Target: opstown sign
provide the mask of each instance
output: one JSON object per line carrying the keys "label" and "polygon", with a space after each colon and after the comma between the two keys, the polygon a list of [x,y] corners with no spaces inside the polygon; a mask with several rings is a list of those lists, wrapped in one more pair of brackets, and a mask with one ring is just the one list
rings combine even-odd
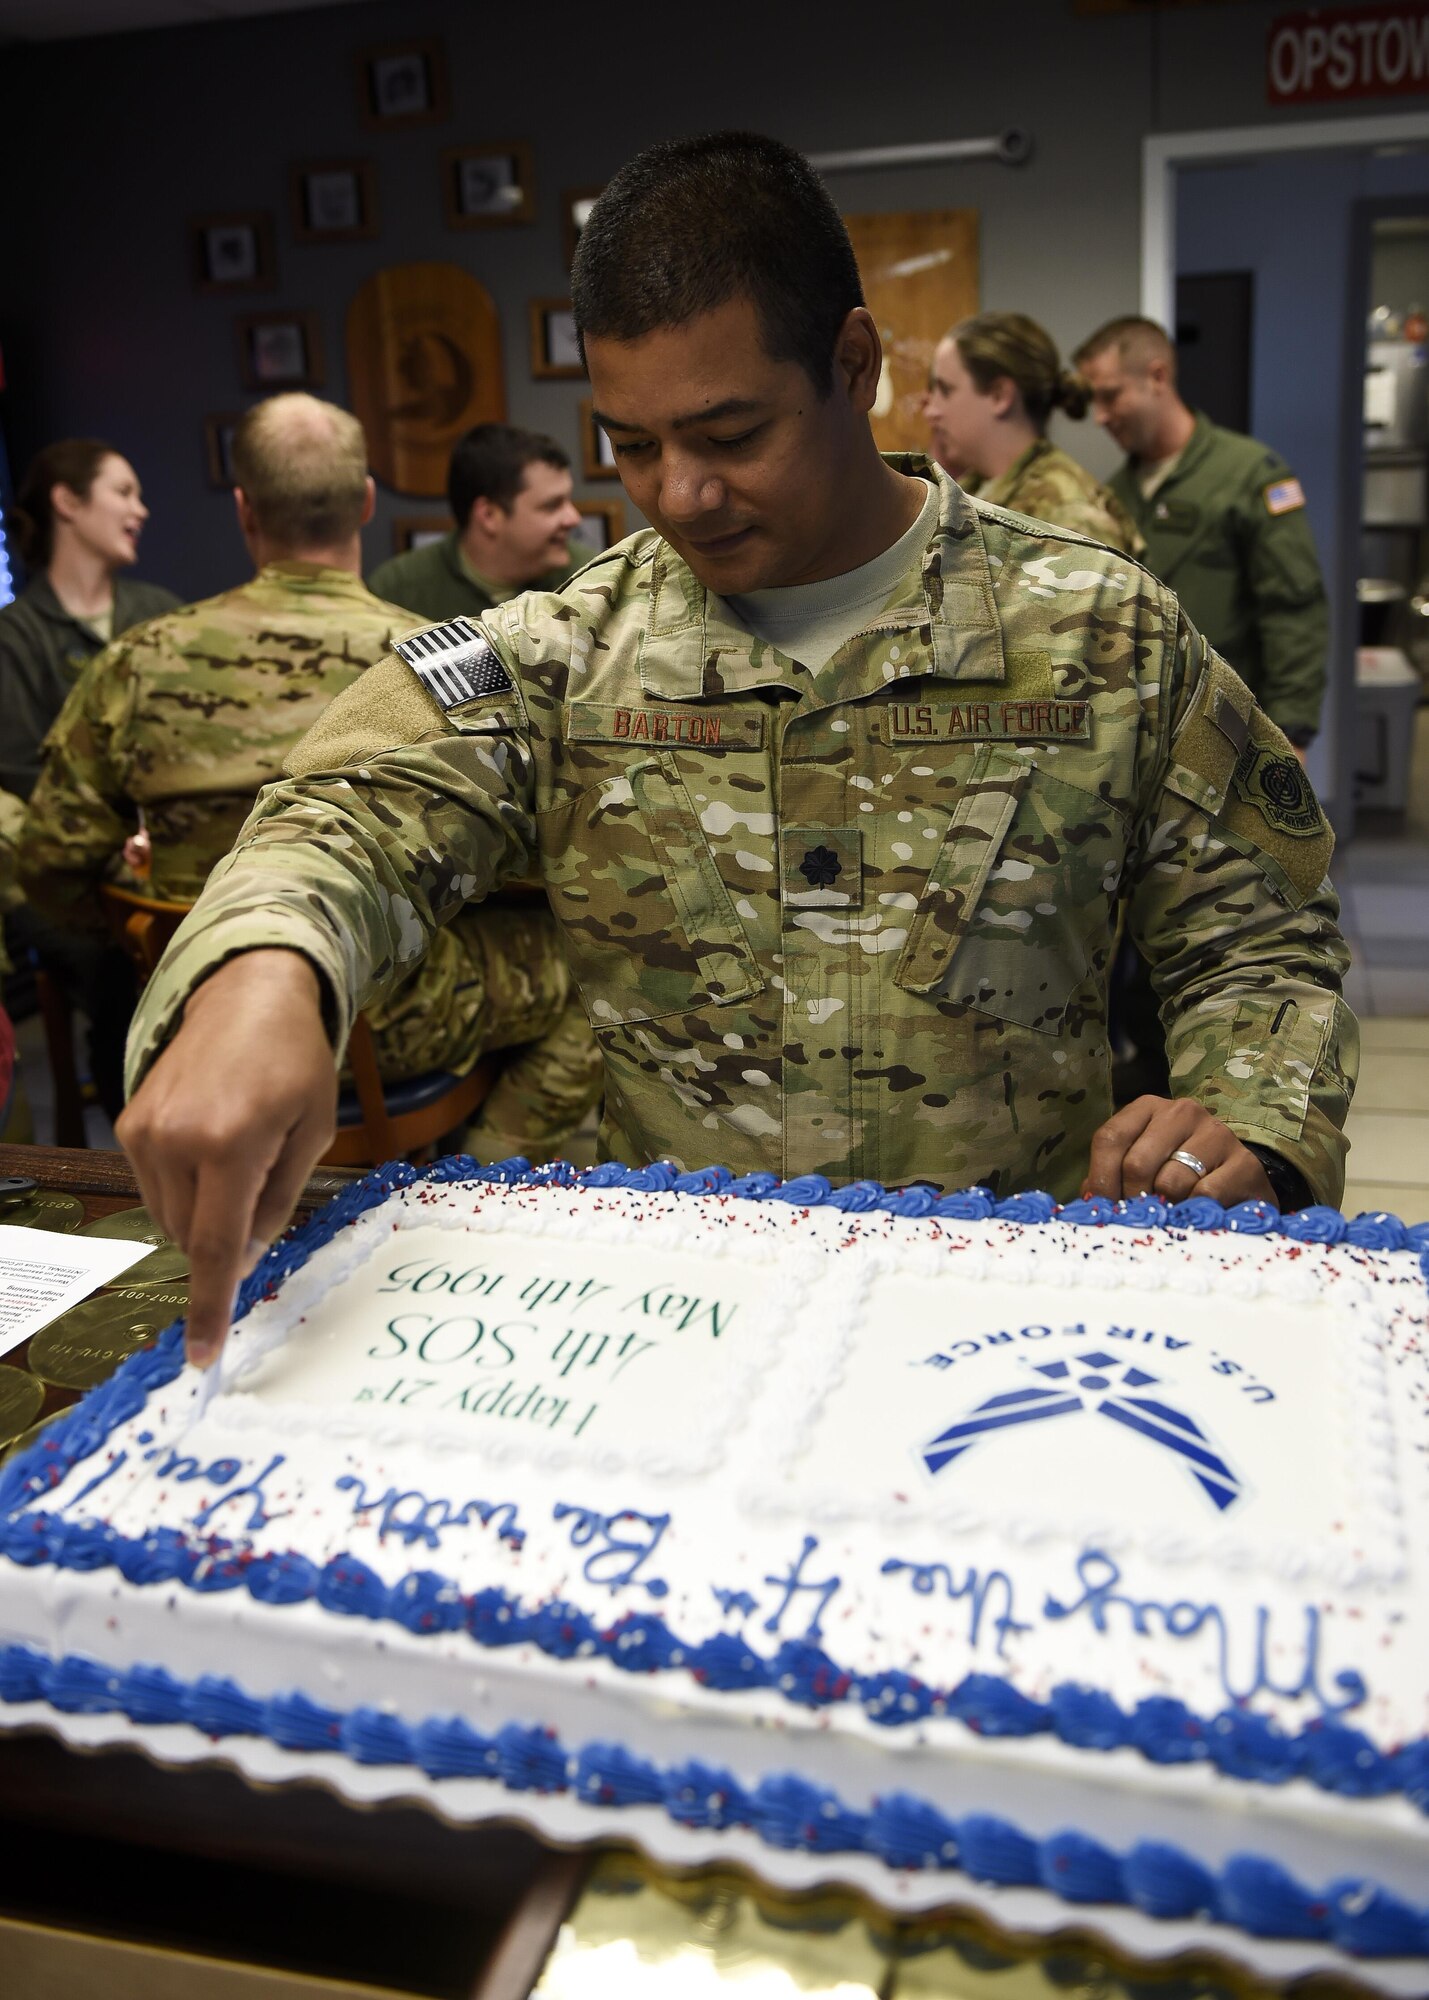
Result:
{"label": "opstown sign", "polygon": [[1420,4],[1382,5],[1359,9],[1320,10],[1282,17],[1270,26],[1267,48],[1267,96],[1270,103],[1280,105],[1426,93],[1429,89],[1429,0],[1420,0]]}

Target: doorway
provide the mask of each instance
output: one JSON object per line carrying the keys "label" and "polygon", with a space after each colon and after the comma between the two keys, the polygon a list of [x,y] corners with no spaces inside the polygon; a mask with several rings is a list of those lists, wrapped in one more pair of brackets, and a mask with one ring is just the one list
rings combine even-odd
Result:
{"label": "doorway", "polygon": [[[1307,121],[1281,126],[1164,136],[1145,142],[1142,311],[1169,325],[1181,276],[1254,272],[1248,431],[1283,453],[1303,483],[1332,610],[1327,699],[1309,768],[1337,830],[1334,878],[1352,958],[1345,993],[1362,1024],[1359,1087],[1346,1129],[1351,1148],[1345,1210],[1390,1210],[1411,1223],[1429,1219],[1429,711],[1422,699],[1429,561],[1420,514],[1422,483],[1412,411],[1418,410],[1413,305],[1429,306],[1419,255],[1429,246],[1429,115]],[[1390,309],[1374,326],[1396,344],[1392,356],[1370,353],[1370,315],[1380,303]],[[1400,658],[1365,675],[1362,662],[1375,639]]]}

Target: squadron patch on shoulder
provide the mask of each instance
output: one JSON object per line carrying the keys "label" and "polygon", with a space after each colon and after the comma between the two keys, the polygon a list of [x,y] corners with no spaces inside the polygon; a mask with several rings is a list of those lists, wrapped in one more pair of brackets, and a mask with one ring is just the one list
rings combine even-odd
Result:
{"label": "squadron patch on shoulder", "polygon": [[1247,742],[1232,772],[1232,784],[1239,797],[1258,811],[1271,828],[1292,838],[1315,838],[1325,833],[1324,816],[1302,765],[1294,755],[1273,745],[1259,744],[1253,738]]}
{"label": "squadron patch on shoulder", "polygon": [[394,644],[394,650],[411,667],[443,710],[450,710],[476,698],[513,692],[510,672],[478,627],[462,616],[411,634]]}
{"label": "squadron patch on shoulder", "polygon": [[1305,507],[1306,503],[1302,486],[1298,479],[1290,477],[1270,484],[1264,488],[1263,498],[1268,513],[1274,516]]}

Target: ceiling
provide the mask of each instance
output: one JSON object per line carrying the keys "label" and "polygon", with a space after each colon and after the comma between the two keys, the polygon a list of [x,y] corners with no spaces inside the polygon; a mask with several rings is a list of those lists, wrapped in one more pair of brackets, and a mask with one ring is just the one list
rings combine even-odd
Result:
{"label": "ceiling", "polygon": [[35,42],[102,35],[133,30],[192,25],[256,15],[298,11],[319,6],[351,4],[351,0],[0,0],[0,43]]}

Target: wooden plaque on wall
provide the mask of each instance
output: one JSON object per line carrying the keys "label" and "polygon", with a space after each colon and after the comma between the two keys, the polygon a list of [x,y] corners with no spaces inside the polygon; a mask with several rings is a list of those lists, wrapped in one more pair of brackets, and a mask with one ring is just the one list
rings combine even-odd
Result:
{"label": "wooden plaque on wall", "polygon": [[506,413],[499,316],[488,291],[468,272],[455,264],[431,262],[393,266],[376,273],[356,292],[347,314],[348,375],[353,408],[364,425],[373,475],[400,493],[430,497],[445,496],[450,449],[459,436],[476,423],[504,420]]}
{"label": "wooden plaque on wall", "polygon": [[961,210],[845,217],[863,282],[867,304],[877,322],[884,346],[884,379],[873,415],[873,433],[881,450],[926,452],[929,441],[921,409],[936,345],[954,323],[977,312],[979,305],[979,239],[977,210]]}

